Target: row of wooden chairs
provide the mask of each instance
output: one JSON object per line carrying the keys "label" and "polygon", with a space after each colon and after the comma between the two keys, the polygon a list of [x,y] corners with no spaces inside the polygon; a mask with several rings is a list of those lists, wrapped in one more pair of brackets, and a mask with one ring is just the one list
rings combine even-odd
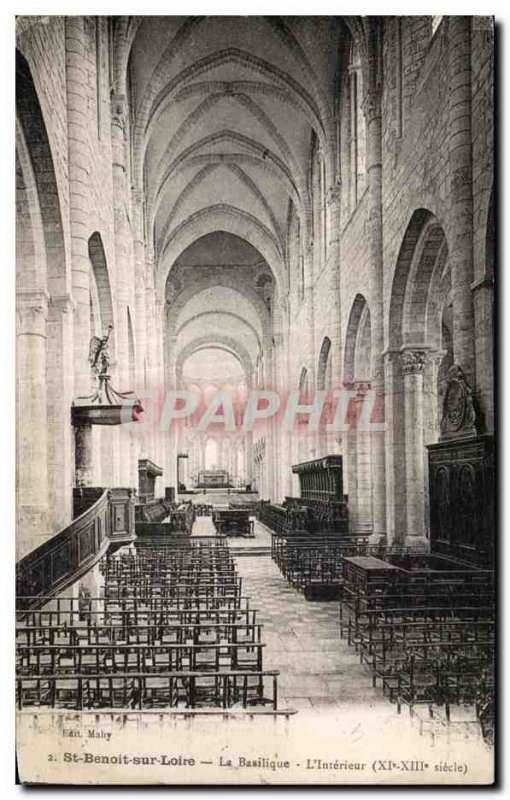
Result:
{"label": "row of wooden chairs", "polygon": [[18,645],[16,661],[17,675],[24,676],[50,674],[97,672],[113,673],[118,672],[126,673],[130,671],[150,673],[189,670],[262,670],[263,643],[168,643],[157,645],[133,644],[117,644],[90,645],[81,643],[77,645],[42,645],[38,644]]}
{"label": "row of wooden chairs", "polygon": [[161,709],[225,709],[266,707],[276,712],[278,705],[277,671],[271,670],[258,672],[237,670],[229,672],[176,671],[153,675],[145,673],[109,674],[100,673],[87,675],[79,674],[18,676],[16,682],[16,701],[19,709],[27,707],[44,707],[79,710],[88,709]]}
{"label": "row of wooden chairs", "polygon": [[479,686],[484,686],[487,695],[493,685],[495,633],[493,597],[490,585],[480,592],[470,591],[469,584],[463,587],[464,591],[452,591],[441,584],[427,583],[425,591],[413,598],[378,590],[372,593],[344,584],[340,606],[340,632],[359,653],[360,662],[368,666],[374,687],[379,684],[390,700],[396,702],[399,714],[403,705],[408,705],[411,715],[416,705],[427,705],[432,716],[436,707],[443,706],[449,721],[451,705],[463,703],[477,707]]}
{"label": "row of wooden chairs", "polygon": [[256,621],[256,612],[242,593],[242,584],[225,543],[190,541],[180,546],[144,548],[142,552],[120,552],[102,562],[103,591],[95,597],[63,597],[43,608],[19,613],[17,619],[17,654],[18,702],[20,706],[48,704],[53,707],[74,708],[109,707],[178,707],[266,705],[275,710],[277,702],[276,672],[264,672],[261,627]]}
{"label": "row of wooden chairs", "polygon": [[56,626],[109,624],[125,626],[159,624],[174,622],[190,623],[195,621],[199,623],[216,622],[241,622],[247,624],[256,620],[256,609],[251,608],[247,597],[224,597],[194,603],[197,598],[173,598],[171,605],[164,597],[144,598],[143,602],[137,598],[118,600],[99,598],[89,598],[86,606],[79,607],[74,604],[68,608],[52,609],[23,610],[18,612],[18,624],[25,626]]}
{"label": "row of wooden chairs", "polygon": [[288,535],[273,533],[271,550],[273,559],[288,582],[299,591],[305,591],[311,587],[341,587],[343,583],[343,575],[345,558],[354,556],[371,555],[378,557],[386,556],[401,552],[402,548],[391,548],[369,544],[365,537],[350,536],[328,533],[309,535]]}
{"label": "row of wooden chairs", "polygon": [[249,644],[261,642],[262,625],[242,622],[195,622],[182,623],[163,620],[156,624],[139,624],[135,625],[103,624],[72,626],[65,625],[57,626],[18,626],[17,631],[17,644],[29,646],[58,646],[115,644],[143,644],[147,645],[166,644],[183,644],[189,642],[195,644],[225,642],[235,644]]}

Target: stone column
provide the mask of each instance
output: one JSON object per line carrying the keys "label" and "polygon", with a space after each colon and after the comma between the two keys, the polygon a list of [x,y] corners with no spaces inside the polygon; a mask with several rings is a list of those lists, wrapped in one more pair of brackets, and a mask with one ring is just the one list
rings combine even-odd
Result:
{"label": "stone column", "polygon": [[[285,442],[282,427],[277,418],[271,417],[272,443],[269,447],[269,459],[271,466],[271,481],[273,502],[280,502],[285,490]],[[284,384],[285,372],[285,357],[283,332],[279,331],[274,333],[272,355],[273,379],[271,387],[278,393],[281,399],[284,395],[286,388]],[[287,308],[285,300],[282,309],[283,314]]]}
{"label": "stone column", "polygon": [[[132,192],[132,208],[134,239],[133,250],[134,309],[135,357],[134,382],[128,388],[139,395],[145,387],[145,357],[147,348],[146,333],[146,309],[145,296],[146,286],[144,234],[144,200],[142,192]],[[134,453],[132,457],[132,470],[137,474],[137,463],[139,458],[149,455],[147,451],[148,434],[132,431],[131,436]]]}
{"label": "stone column", "polygon": [[[112,155],[113,199],[115,258],[115,297],[117,313],[116,339],[118,368],[117,373],[118,391],[124,391],[135,389],[129,385],[129,354],[127,309],[129,294],[131,269],[130,256],[130,231],[126,210],[127,197],[124,130],[127,123],[127,103],[124,95],[114,94],[111,99],[111,133]],[[122,485],[131,486],[131,443],[130,434],[121,427],[119,437],[120,463],[120,478]]]}
{"label": "stone column", "polygon": [[90,188],[89,184],[90,158],[88,138],[88,117],[89,113],[87,95],[83,88],[87,83],[85,16],[66,16],[65,22],[68,170],[72,292],[75,305],[73,326],[74,354],[75,396],[85,396],[91,394],[90,366],[88,360],[90,336],[90,297],[89,278],[90,264],[88,246],[90,210],[89,206]]}
{"label": "stone column", "polygon": [[356,466],[357,488],[357,512],[356,531],[365,534],[372,534],[374,530],[374,525],[372,507],[371,444],[371,431],[360,430],[359,422],[366,396],[371,387],[368,382],[355,382],[354,387],[356,394],[356,435]]}
{"label": "stone column", "polygon": [[437,443],[440,430],[440,414],[438,392],[438,375],[440,366],[447,352],[446,350],[428,351],[423,376],[423,395],[424,409],[423,418],[424,444],[423,451],[424,473],[424,505],[425,535],[429,540],[430,522],[430,511],[428,477],[428,456],[427,445]]}
{"label": "stone column", "polygon": [[425,535],[425,516],[424,493],[425,488],[423,428],[424,420],[423,397],[423,377],[426,361],[426,353],[422,350],[410,349],[403,349],[402,360],[402,367],[404,379],[405,423],[406,496],[406,533],[404,542],[406,546],[419,551],[428,550],[429,543]]}
{"label": "stone column", "polygon": [[[164,393],[165,385],[165,342],[166,312],[165,297],[156,293],[155,298],[155,323],[153,335],[156,341],[156,359],[155,368],[156,388],[159,393]],[[156,456],[158,464],[164,464],[168,440],[163,431],[160,431],[158,426],[156,434]]]}
{"label": "stone column", "polygon": [[144,198],[142,192],[134,192],[132,205],[133,211],[134,243],[134,263],[135,297],[136,355],[136,376],[137,388],[141,389],[144,385],[144,362],[147,346],[146,313],[146,282],[145,278],[146,272],[144,233]]}
{"label": "stone column", "polygon": [[385,396],[386,456],[385,461],[387,472],[386,486],[387,500],[387,540],[389,545],[402,543],[405,535],[405,460],[404,417],[404,399],[402,365],[402,352],[393,350],[389,350],[384,353],[385,373]]}
{"label": "stone column", "polygon": [[[144,338],[145,342],[153,341],[155,326],[154,258],[151,246],[147,246],[146,250],[144,270],[145,274],[145,312],[144,316],[145,330]],[[164,386],[157,386],[157,370],[154,347],[147,347],[145,355],[147,360],[146,367],[148,389],[161,395],[159,400],[164,401],[163,393],[171,387],[166,383],[166,374]],[[162,408],[158,407],[155,421],[150,430],[146,435],[146,444],[149,457],[155,458],[157,437],[157,429],[159,425]],[[167,458],[167,432],[161,433],[164,444],[164,457],[159,463],[165,468],[164,485],[174,486],[175,476],[175,469],[169,470]],[[171,358],[168,352],[168,343],[165,337],[165,354],[167,359]]]}
{"label": "stone column", "polygon": [[[178,384],[178,377],[175,372],[177,341],[174,330],[170,325],[169,317],[171,312],[171,305],[167,302],[161,312],[163,320],[163,328],[161,335],[164,341],[163,350],[163,381],[158,379],[158,363],[157,354],[150,350],[151,364],[151,371],[154,388],[159,392],[163,389],[162,395],[166,396],[169,391],[182,388],[182,384]],[[175,457],[178,445],[178,431],[172,423],[168,431],[160,432],[155,431],[153,442],[156,452],[159,447],[163,446],[162,458],[169,476],[168,480],[171,482],[176,480],[175,469]],[[159,305],[153,297],[152,304],[155,309],[154,318],[159,313],[157,309]],[[152,336],[155,336],[156,324],[153,323]],[[200,447],[203,451],[203,442]]]}
{"label": "stone column", "polygon": [[471,286],[473,279],[473,210],[471,102],[471,16],[453,16],[448,18],[448,39],[449,101],[450,105],[448,130],[449,140],[450,175],[449,256],[453,304],[453,336],[454,360],[462,368],[470,386],[475,387],[475,348],[473,298]]}
{"label": "stone column", "polygon": [[69,411],[74,395],[73,332],[73,313],[75,305],[69,294],[61,297],[52,296],[48,306],[47,335],[47,365],[46,374],[47,396],[48,462],[50,466],[48,476],[50,532],[54,533],[67,525],[73,517],[73,506],[72,491],[74,468],[73,454],[74,450],[73,434],[69,421]]}
{"label": "stone column", "polygon": [[[349,515],[349,527],[351,532],[357,531],[358,514],[357,458],[356,415],[358,410],[356,402],[353,397],[349,402],[348,411],[349,429],[344,435],[345,448],[344,452],[345,456],[344,479],[344,492],[348,495]],[[355,386],[354,382],[344,382],[343,387],[344,391],[354,391]]]}
{"label": "stone column", "polygon": [[477,393],[483,414],[484,428],[487,433],[494,433],[494,396],[493,373],[494,319],[494,281],[491,275],[487,275],[470,285],[473,293],[476,337],[475,341],[477,373]]}
{"label": "stone column", "polygon": [[42,292],[19,292],[16,299],[17,309],[17,478],[17,534],[16,541],[17,559],[21,558],[48,538],[48,495],[47,428],[46,363],[46,338],[47,294]]}
{"label": "stone column", "polygon": [[78,487],[91,486],[95,483],[93,477],[94,473],[93,453],[92,428],[92,424],[80,424],[75,427],[75,484]]}
{"label": "stone column", "polygon": [[247,431],[245,435],[245,478],[247,485],[253,482],[253,431]]}
{"label": "stone column", "polygon": [[[289,328],[290,305],[288,300],[285,307],[284,330],[282,352],[283,365],[282,374],[282,391],[280,399],[282,405],[285,403],[292,384],[292,361],[290,351]],[[293,461],[293,432],[284,431],[280,421],[281,441],[282,445],[281,450],[283,464],[282,465],[282,490],[283,496],[292,496],[292,475],[291,468]]]}
{"label": "stone column", "polygon": [[[438,391],[438,375],[441,364],[447,352],[446,350],[436,350],[428,352],[424,374],[423,385],[423,389],[425,402],[424,417],[424,444],[427,445],[437,442],[440,430],[440,415]],[[426,450],[424,454],[425,463],[429,462]]]}
{"label": "stone column", "polygon": [[349,139],[350,151],[350,209],[351,213],[356,208],[358,197],[358,174],[359,170],[358,135],[358,104],[359,78],[360,64],[351,64],[348,69],[349,81],[349,91],[350,107],[349,111],[350,127],[350,135]]}
{"label": "stone column", "polygon": [[[369,283],[372,347],[371,383],[375,396],[375,422],[384,423],[384,397],[385,393],[384,370],[383,279],[382,195],[382,156],[381,133],[381,93],[379,88],[370,88],[366,95],[364,108],[367,126],[367,168],[369,187],[368,235],[369,241]],[[373,434],[372,441],[373,520],[377,530],[381,535],[386,535],[386,477],[385,454],[385,432],[381,431]]]}
{"label": "stone column", "polygon": [[[339,179],[329,189],[327,194],[328,224],[329,235],[328,248],[328,282],[330,293],[331,318],[329,327],[331,343],[330,355],[332,374],[332,387],[325,387],[329,389],[339,388],[343,376],[342,363],[341,316],[340,263],[340,235],[341,215],[342,185]],[[336,448],[335,435],[326,432],[325,436],[327,452],[333,452]]]}
{"label": "stone column", "polygon": [[314,248],[313,241],[309,244],[305,266],[304,307],[304,324],[305,330],[304,345],[303,362],[306,366],[307,370],[309,388],[315,387],[315,341],[314,318]]}

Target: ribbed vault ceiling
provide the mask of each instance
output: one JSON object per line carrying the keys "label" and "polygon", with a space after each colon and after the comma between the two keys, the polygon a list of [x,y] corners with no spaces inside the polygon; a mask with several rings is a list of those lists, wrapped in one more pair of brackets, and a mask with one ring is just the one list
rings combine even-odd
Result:
{"label": "ribbed vault ceiling", "polygon": [[[256,269],[271,273],[279,291],[285,292],[286,227],[291,199],[304,225],[309,217],[308,174],[313,131],[321,144],[331,137],[340,35],[341,19],[328,17],[146,17],[139,20],[130,53],[129,68],[131,112],[135,122],[132,146],[135,181],[145,189],[147,218],[162,286],[177,264],[181,273],[171,296],[172,303],[191,278],[188,268],[210,266],[251,271],[249,280],[239,279],[239,292],[254,285]],[[209,234],[212,239],[190,256],[190,244]],[[228,242],[213,239],[217,230],[234,234]],[[244,250],[235,242],[234,237],[243,240]]]}

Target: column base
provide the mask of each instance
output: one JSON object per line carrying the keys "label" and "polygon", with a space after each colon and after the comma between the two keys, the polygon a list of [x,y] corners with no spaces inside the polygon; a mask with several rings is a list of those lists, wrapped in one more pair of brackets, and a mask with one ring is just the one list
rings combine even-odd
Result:
{"label": "column base", "polygon": [[376,546],[386,544],[387,540],[386,534],[382,532],[372,532],[368,538],[368,544],[372,546]]}
{"label": "column base", "polygon": [[411,552],[419,554],[428,554],[430,551],[430,541],[426,537],[422,536],[406,536],[404,539],[404,547],[408,548]]}

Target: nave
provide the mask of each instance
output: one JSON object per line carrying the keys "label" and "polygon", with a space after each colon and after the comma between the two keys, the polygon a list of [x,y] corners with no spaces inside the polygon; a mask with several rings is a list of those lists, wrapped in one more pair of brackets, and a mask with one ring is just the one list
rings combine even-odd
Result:
{"label": "nave", "polygon": [[16,26],[17,646],[17,703],[22,726],[44,719],[107,720],[143,727],[145,718],[196,748],[203,745],[199,720],[214,719],[207,730],[239,725],[239,740],[253,728],[275,753],[293,747],[301,759],[344,756],[334,749],[362,733],[359,756],[368,764],[366,741],[379,744],[378,724],[395,740],[375,760],[409,740],[418,759],[422,742],[463,740],[451,755],[469,750],[491,771],[494,706],[496,507],[493,325],[496,258],[494,167],[494,19],[468,16],[36,16],[18,17]]}

